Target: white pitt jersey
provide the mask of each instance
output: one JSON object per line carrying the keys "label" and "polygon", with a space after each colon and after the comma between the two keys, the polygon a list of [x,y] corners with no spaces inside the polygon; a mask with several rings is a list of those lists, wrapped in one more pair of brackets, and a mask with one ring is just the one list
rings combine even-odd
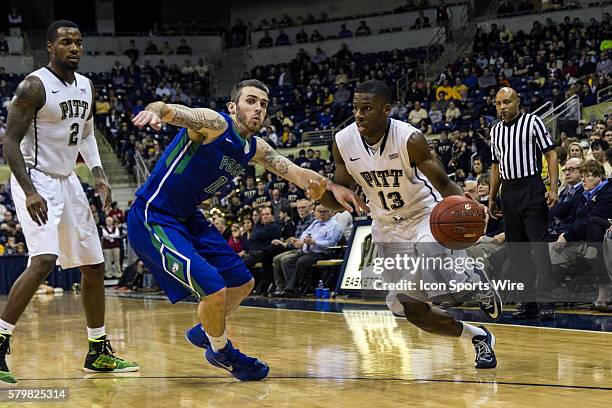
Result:
{"label": "white pitt jersey", "polygon": [[27,167],[36,169],[51,175],[65,177],[69,176],[74,169],[78,155],[78,149],[83,133],[83,129],[92,109],[92,99],[93,91],[90,81],[82,75],[75,73],[75,81],[71,84],[66,83],[46,67],[30,73],[42,81],[45,90],[46,100],[42,108],[38,110],[20,146]]}
{"label": "white pitt jersey", "polygon": [[353,123],[335,135],[336,144],[349,173],[365,192],[373,221],[372,226],[374,242],[385,242],[414,239],[416,232],[414,227],[431,213],[432,209],[442,198],[440,194],[420,171],[411,165],[407,149],[407,141],[419,131],[411,125],[401,121],[389,119],[387,130],[376,152],[372,152],[359,133],[355,123]]}

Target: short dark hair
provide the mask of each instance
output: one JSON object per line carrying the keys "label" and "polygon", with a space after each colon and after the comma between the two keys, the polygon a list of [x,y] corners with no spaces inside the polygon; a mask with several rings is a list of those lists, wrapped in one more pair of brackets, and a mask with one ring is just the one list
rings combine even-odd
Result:
{"label": "short dark hair", "polygon": [[77,24],[69,20],[56,20],[49,25],[47,31],[47,38],[46,36],[47,41],[52,42],[57,38],[57,30],[62,27],[75,28],[79,31],[79,28]]}
{"label": "short dark hair", "polygon": [[257,88],[269,94],[270,93],[269,89],[265,84],[260,81],[256,79],[250,79],[244,80],[239,82],[232,87],[230,94],[230,101],[236,103],[238,102],[241,92],[243,88],[249,86]]}
{"label": "short dark hair", "polygon": [[608,142],[606,140],[596,139],[598,140],[594,140],[591,144],[591,149],[594,150],[597,148],[602,150],[605,151],[610,147]]}
{"label": "short dark hair", "polygon": [[386,103],[391,103],[393,98],[392,97],[392,92],[389,86],[385,82],[378,80],[369,80],[362,83],[356,87],[354,93],[359,93],[379,95],[383,97]]}

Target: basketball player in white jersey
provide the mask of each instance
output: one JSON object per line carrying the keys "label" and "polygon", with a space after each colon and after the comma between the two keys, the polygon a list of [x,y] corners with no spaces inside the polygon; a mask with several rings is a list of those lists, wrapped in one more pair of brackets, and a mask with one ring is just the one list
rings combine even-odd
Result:
{"label": "basketball player in white jersey", "polygon": [[[366,195],[371,212],[373,242],[378,244],[383,258],[395,259],[396,255],[428,258],[467,257],[465,251],[451,251],[438,244],[432,236],[429,225],[429,216],[434,206],[444,197],[452,195],[464,195],[462,189],[449,179],[442,165],[432,157],[426,139],[416,128],[404,122],[389,118],[391,99],[391,90],[384,82],[372,80],[360,84],[355,90],[353,105],[355,122],[336,134],[333,149],[335,165],[334,182],[353,189],[356,183],[360,185]],[[434,334],[464,338],[472,341],[476,350],[476,368],[492,368],[497,365],[494,350],[495,337],[483,326],[477,327],[457,320],[446,312],[429,304],[432,298],[453,293],[448,284],[451,279],[459,283],[489,282],[484,273],[466,267],[466,273],[457,273],[453,270],[422,268],[415,272],[394,267],[383,272],[383,277],[386,282],[414,281],[416,285],[414,290],[405,291],[391,290],[387,297],[388,308],[396,314],[403,315],[417,327]],[[483,290],[476,293],[476,299],[482,309],[489,318],[496,320],[501,316],[501,299],[496,292]],[[449,290],[430,291],[420,290],[418,280],[429,282],[444,282]],[[327,191],[322,198],[323,204],[329,208],[342,210]]]}
{"label": "basketball player in white jersey", "polygon": [[37,289],[58,262],[62,269],[80,267],[82,297],[86,316],[89,348],[84,365],[86,372],[125,372],[139,370],[138,365],[116,357],[105,332],[104,260],[96,225],[86,197],[74,170],[78,154],[82,155],[95,178],[96,189],[104,196],[105,208],[110,208],[111,191],[102,168],[95,138],[93,121],[94,87],[90,80],[76,72],[83,49],[80,31],[74,22],[63,20],[51,23],[47,32],[47,47],[51,63],[27,76],[19,85],[9,108],[4,147],[4,155],[12,173],[11,180],[12,195],[29,251],[29,265],[11,288],[7,303],[0,317],[0,382],[16,383],[5,361],[10,339],[15,325]]}

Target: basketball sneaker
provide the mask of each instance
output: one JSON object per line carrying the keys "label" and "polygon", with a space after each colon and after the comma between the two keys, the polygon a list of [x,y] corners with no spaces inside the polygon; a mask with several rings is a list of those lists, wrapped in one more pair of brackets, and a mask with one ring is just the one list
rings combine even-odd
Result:
{"label": "basketball sneaker", "polygon": [[485,331],[486,335],[473,337],[472,342],[475,348],[476,355],[475,362],[475,367],[479,369],[484,369],[495,368],[497,364],[496,356],[494,351],[495,341],[495,336],[483,326],[479,327]]}
{"label": "basketball sneaker", "polygon": [[205,353],[205,357],[209,363],[219,368],[225,369],[237,379],[241,381],[254,381],[263,379],[269,374],[269,366],[255,358],[249,357],[233,347],[232,343],[228,340],[227,346],[217,352],[213,351],[212,347],[208,348]]}
{"label": "basketball sneaker", "polygon": [[7,333],[0,333],[0,382],[13,384],[17,382],[15,378],[11,372],[10,372],[6,363],[6,355],[10,353],[10,339],[11,335]]}
{"label": "basketball sneaker", "polygon": [[185,336],[188,341],[194,346],[202,348],[206,350],[210,347],[210,342],[208,338],[204,329],[200,323],[198,323],[193,327],[189,329],[185,332]]}
{"label": "basketball sneaker", "polygon": [[89,339],[89,351],[85,359],[84,370],[87,372],[112,372],[117,373],[138,371],[140,367],[138,364],[119,358],[114,355],[115,352],[111,346],[109,340],[103,335],[93,340]]}
{"label": "basketball sneaker", "polygon": [[497,321],[501,319],[502,315],[503,302],[501,297],[497,290],[493,286],[485,272],[474,267],[474,272],[479,275],[482,283],[487,283],[490,289],[476,292],[473,299],[475,300],[485,316],[492,321]]}

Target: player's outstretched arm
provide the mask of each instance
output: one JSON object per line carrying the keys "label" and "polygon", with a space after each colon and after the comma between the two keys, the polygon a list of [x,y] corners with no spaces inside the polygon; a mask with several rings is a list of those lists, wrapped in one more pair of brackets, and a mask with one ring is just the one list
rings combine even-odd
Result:
{"label": "player's outstretched arm", "polygon": [[262,165],[267,170],[276,174],[293,183],[301,189],[309,191],[311,198],[315,200],[320,198],[325,191],[330,191],[340,205],[339,210],[345,209],[351,212],[355,209],[359,212],[367,211],[367,205],[352,191],[344,187],[334,183],[314,171],[300,167],[296,165],[288,159],[277,152],[267,143],[262,139],[256,136],[257,146],[257,150],[253,158],[254,161]]}
{"label": "player's outstretched arm", "polygon": [[227,129],[228,123],[220,114],[213,110],[206,108],[190,108],[182,105],[174,104],[169,104],[159,101],[150,104],[141,112],[132,119],[133,124],[140,128],[148,125],[157,130],[161,128],[162,122],[189,129],[189,135],[192,140],[203,143],[209,143],[224,132]]}
{"label": "player's outstretched arm", "polygon": [[412,166],[416,166],[426,177],[443,197],[454,195],[464,195],[463,190],[449,178],[442,164],[432,156],[428,143],[422,133],[418,132],[410,137],[407,143],[408,154],[410,158]]}
{"label": "player's outstretched arm", "polygon": [[47,222],[47,207],[46,200],[39,195],[27,171],[22,153],[20,149],[20,144],[32,122],[37,110],[45,104],[46,97],[43,84],[38,77],[31,76],[26,78],[18,85],[15,96],[11,102],[8,111],[4,147],[4,156],[9,168],[26,195],[26,206],[31,217],[39,226]]}

